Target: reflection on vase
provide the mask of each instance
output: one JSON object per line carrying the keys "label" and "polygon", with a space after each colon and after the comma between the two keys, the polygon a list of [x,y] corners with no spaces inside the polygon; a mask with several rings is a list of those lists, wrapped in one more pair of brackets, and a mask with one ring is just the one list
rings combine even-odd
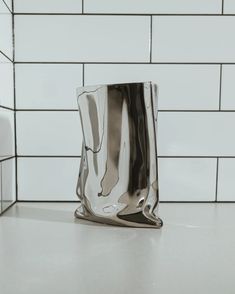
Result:
{"label": "reflection on vase", "polygon": [[80,202],[79,206],[75,213],[76,217],[108,224],[124,226],[161,228],[162,224],[161,219],[157,217],[158,191],[156,136],[155,128],[157,117],[157,112],[155,103],[156,97],[156,85],[149,82],[144,83],[135,83],[84,87],[78,89],[78,103],[83,133],[83,144],[77,191]]}

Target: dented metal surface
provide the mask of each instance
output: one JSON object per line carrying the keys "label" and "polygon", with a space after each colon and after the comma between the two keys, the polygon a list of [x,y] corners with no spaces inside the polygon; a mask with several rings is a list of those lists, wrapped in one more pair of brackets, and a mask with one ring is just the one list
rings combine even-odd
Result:
{"label": "dented metal surface", "polygon": [[159,228],[163,225],[161,220],[157,215],[158,197],[158,188],[156,134],[157,113],[156,102],[156,85],[149,82],[144,83],[137,83],[94,86],[79,88],[77,93],[79,110],[83,132],[83,144],[77,191],[80,202],[79,206],[75,213],[76,217],[109,224],[125,226],[142,227],[152,227]]}

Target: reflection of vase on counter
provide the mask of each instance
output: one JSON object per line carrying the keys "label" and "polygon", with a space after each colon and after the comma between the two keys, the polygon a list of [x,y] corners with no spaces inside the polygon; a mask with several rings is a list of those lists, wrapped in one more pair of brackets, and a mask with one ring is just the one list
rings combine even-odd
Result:
{"label": "reflection of vase on counter", "polygon": [[78,196],[81,202],[75,213],[76,217],[116,225],[142,227],[162,227],[162,221],[156,215],[158,199],[157,158],[155,124],[157,110],[155,105],[156,93],[156,86],[148,81],[147,83],[135,83],[84,87],[78,89],[78,102],[84,139],[77,191]]}

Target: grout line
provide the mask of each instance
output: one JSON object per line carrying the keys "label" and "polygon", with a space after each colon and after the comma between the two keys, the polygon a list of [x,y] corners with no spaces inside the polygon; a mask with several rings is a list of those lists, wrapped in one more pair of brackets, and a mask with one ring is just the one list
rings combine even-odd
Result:
{"label": "grout line", "polygon": [[166,203],[173,204],[178,204],[176,203],[183,204],[193,204],[198,203],[202,204],[215,203],[215,201],[207,201],[209,200],[203,201],[161,201],[160,199],[159,203],[161,203],[168,204]]}
{"label": "grout line", "polygon": [[[211,203],[218,204],[225,204],[234,203],[235,205],[235,201],[217,201],[219,202],[211,201],[161,201],[160,199],[159,203],[168,204],[213,204]],[[81,202],[78,200],[60,200],[62,201],[54,200],[18,200],[17,203],[76,203]],[[13,203],[14,204],[17,202]]]}
{"label": "grout line", "polygon": [[201,113],[212,112],[227,113],[231,113],[235,112],[235,108],[234,110],[193,110],[187,109],[189,110],[158,110],[158,112],[194,112],[198,113],[197,112]]}
{"label": "grout line", "polygon": [[174,110],[167,109],[169,110],[165,109],[167,110],[158,110],[158,112],[192,112],[199,113],[197,112],[202,113],[213,112],[217,113],[215,112],[235,112],[235,110],[210,110],[212,109],[204,110],[196,110],[190,109],[180,110],[176,110],[172,109]]}
{"label": "grout line", "polygon": [[[221,159],[225,158],[230,159],[234,159],[235,157],[235,156],[220,156],[216,155],[212,156],[208,155],[192,156],[183,156],[185,155],[174,156],[168,155],[170,156],[164,155],[162,156],[160,155],[155,157],[165,159],[194,159],[192,158],[199,159],[214,159],[221,158]],[[15,156],[12,156],[6,159],[0,160],[1,161],[7,160],[15,157],[20,158],[81,158],[81,155],[19,155]]]}
{"label": "grout line", "polygon": [[217,201],[219,202],[211,201],[159,201],[159,203],[162,203],[167,204],[167,203],[171,204],[175,203],[174,204],[180,203],[178,204],[208,204],[206,203],[210,204],[214,203],[215,204],[225,204],[234,203],[235,205],[235,201]]}
{"label": "grout line", "polygon": [[229,204],[230,203],[235,204],[235,201],[220,201],[220,200],[214,203],[219,204]]}
{"label": "grout line", "polygon": [[[104,62],[98,62],[94,61],[90,62],[76,61],[17,61],[16,64],[82,64],[80,65],[87,64],[121,64],[149,64],[149,61],[143,62]],[[197,64],[199,63],[194,63]]]}
{"label": "grout line", "polygon": [[219,90],[219,111],[221,111],[221,106],[222,92],[222,71],[223,73],[222,63],[220,66],[220,75]]}
{"label": "grout line", "polygon": [[4,213],[5,213],[12,207],[17,203],[17,200],[16,200],[10,204],[3,212],[2,210],[2,215],[4,215]]}
{"label": "grout line", "polygon": [[224,0],[220,0],[222,1],[221,5],[222,3],[221,10],[221,15],[224,15]]}
{"label": "grout line", "polygon": [[149,47],[150,59],[150,63],[152,63],[152,35],[153,27],[152,14],[150,17],[150,34],[149,39],[150,37],[149,42]]}
{"label": "grout line", "polygon": [[16,109],[16,112],[20,112],[18,111],[25,112],[32,112],[30,111],[35,112],[76,112],[79,110],[75,109]]}
{"label": "grout line", "polygon": [[169,156],[171,155],[167,156],[168,155],[164,156],[156,156],[159,158],[171,158],[175,159],[173,158],[178,159],[176,158],[182,159],[187,158],[185,159],[190,158],[206,159],[210,159],[225,158],[235,158],[235,156],[220,156],[216,155],[212,156],[211,155],[191,156],[186,156],[182,155],[176,156]]}
{"label": "grout line", "polygon": [[13,63],[13,60],[5,54],[5,53],[0,50],[0,53],[5,57],[11,62]]}
{"label": "grout line", "polygon": [[[211,13],[201,13],[203,14],[195,13],[148,13],[144,14],[144,13],[98,13],[87,13],[83,11],[79,13],[34,13],[36,12],[22,13],[18,12],[13,14],[18,15],[36,15],[40,16],[42,15],[61,16],[65,16],[69,15],[74,16],[79,16],[83,15],[88,16],[125,16],[129,17],[144,16],[181,16],[179,17],[186,16],[184,17],[191,16],[196,16],[194,17],[201,16],[206,16],[206,17],[210,16],[214,17],[215,16],[234,16],[235,14],[231,14]],[[84,10],[84,7],[82,7],[82,10]]]}
{"label": "grout line", "polygon": [[16,156],[12,155],[14,156],[8,156],[5,158],[0,159],[0,162],[2,162],[16,158]]}
{"label": "grout line", "polygon": [[[235,113],[235,109],[233,110],[215,110],[207,109],[208,110],[199,109],[201,110],[195,109],[196,110],[192,109],[159,109],[158,112],[167,113],[193,113],[191,112],[198,113]],[[77,112],[78,110],[74,108],[75,109],[50,109],[52,108],[46,109],[33,109],[29,108],[27,109],[21,108],[17,108],[19,109],[15,109],[15,113],[16,112]],[[0,106],[0,108],[1,108],[14,111],[14,109],[9,108],[4,106]]]}
{"label": "grout line", "polygon": [[2,1],[10,12],[11,13],[13,13],[9,6],[8,5],[5,1],[6,0],[2,0]]}
{"label": "grout line", "polygon": [[14,109],[12,108],[0,105],[0,109],[1,108],[8,110],[14,111]]}
{"label": "grout line", "polygon": [[17,155],[17,158],[81,158],[81,156],[79,155]]}
{"label": "grout line", "polygon": [[216,165],[216,179],[215,194],[215,202],[218,202],[218,187],[219,173],[219,158],[217,158]]}
{"label": "grout line", "polygon": [[56,200],[18,200],[17,203],[78,203],[81,201],[77,200],[60,200],[62,201]]}
{"label": "grout line", "polygon": [[[169,109],[161,110],[161,109],[157,111],[160,112],[172,113],[170,112],[177,113],[192,113],[190,112],[199,113],[235,113],[235,109],[233,110],[209,110],[211,109],[205,110],[195,110],[191,109],[185,110],[173,110]],[[17,109],[14,111],[19,112],[76,112],[79,110],[75,109]],[[5,108],[10,110],[14,110],[9,108],[1,106],[0,107]]]}
{"label": "grout line", "polygon": [[[83,65],[81,64],[106,65],[219,65],[223,64],[228,65],[235,65],[235,62],[172,62],[152,62],[150,63],[149,61],[143,62],[137,62],[139,61],[133,62],[119,62],[99,61],[101,62],[93,61],[86,62],[82,61],[15,61],[15,64],[79,64]],[[8,57],[9,61],[13,61],[9,59]]]}
{"label": "grout line", "polygon": [[[235,112],[235,108],[234,110],[230,109],[226,110],[206,109],[159,109],[158,112],[187,112],[197,112],[201,113],[220,112],[229,112],[233,113]],[[41,112],[45,111],[57,112],[61,112],[66,111],[64,112],[72,111],[70,112],[75,112],[79,111],[75,108],[62,109],[50,108],[28,108],[17,108],[19,109],[15,109],[16,112],[23,111],[27,112],[28,111],[35,111]],[[15,110],[4,106],[0,106],[1,107],[10,110]],[[83,85],[84,87],[84,83],[82,83]]]}
{"label": "grout line", "polygon": [[83,62],[82,67],[82,85],[84,88],[85,82],[85,65]]}
{"label": "grout line", "polygon": [[82,14],[84,14],[84,0],[82,0]]}

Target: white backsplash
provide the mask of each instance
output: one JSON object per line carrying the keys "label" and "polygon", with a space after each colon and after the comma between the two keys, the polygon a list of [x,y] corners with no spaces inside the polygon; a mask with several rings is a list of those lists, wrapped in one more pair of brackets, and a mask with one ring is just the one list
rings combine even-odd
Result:
{"label": "white backsplash", "polygon": [[[16,128],[18,168],[18,200],[34,200],[72,201],[77,199],[75,192],[81,152],[82,135],[76,101],[76,87],[87,85],[151,80],[156,82],[159,88],[158,107],[158,144],[160,201],[235,201],[233,190],[233,176],[235,172],[235,138],[233,130],[235,123],[235,91],[233,85],[235,81],[235,17],[235,1],[231,0],[102,0],[98,1],[92,0],[14,0],[15,66],[15,97],[11,80],[12,64],[0,64],[0,73],[4,74],[4,84],[8,87],[0,89],[0,102],[14,109],[14,97],[16,106]],[[0,4],[8,12],[8,16],[0,16],[0,21],[9,22],[11,5],[10,0],[6,2],[10,9],[0,0]],[[4,40],[5,54],[12,58],[9,43],[9,25]]]}
{"label": "white backsplash", "polygon": [[0,0],[0,214],[16,201],[16,175],[15,142],[15,116],[14,107],[15,103],[14,90],[14,67],[13,60],[14,62],[13,45],[13,21],[12,4],[10,0],[4,1]]}

